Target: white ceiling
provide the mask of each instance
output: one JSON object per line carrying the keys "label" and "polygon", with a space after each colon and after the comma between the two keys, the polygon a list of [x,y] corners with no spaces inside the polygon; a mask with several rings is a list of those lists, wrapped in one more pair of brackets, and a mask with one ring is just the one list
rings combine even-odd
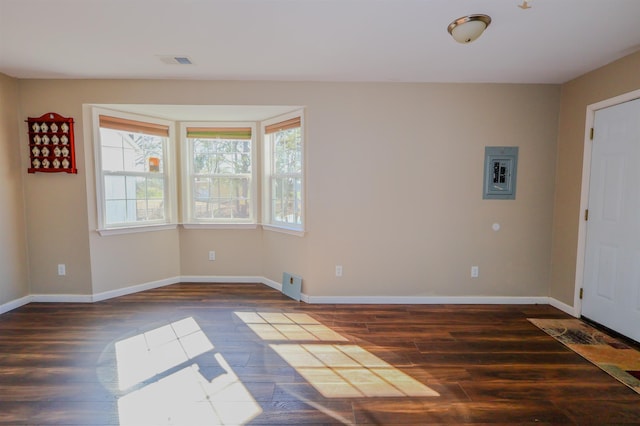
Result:
{"label": "white ceiling", "polygon": [[[640,49],[640,0],[529,0],[529,10],[518,7],[522,0],[0,0],[0,72],[19,78],[158,78],[224,80],[458,82],[561,83]],[[446,31],[447,25],[456,18],[473,13],[487,13],[494,20],[482,37],[469,45],[457,44]],[[189,57],[194,65],[168,65],[159,60],[164,55]]]}

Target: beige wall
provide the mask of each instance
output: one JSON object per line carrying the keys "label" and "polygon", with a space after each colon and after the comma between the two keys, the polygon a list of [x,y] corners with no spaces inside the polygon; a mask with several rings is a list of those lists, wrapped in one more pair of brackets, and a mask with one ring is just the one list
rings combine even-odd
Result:
{"label": "beige wall", "polygon": [[[62,173],[44,173],[26,174],[23,170],[26,204],[26,219],[27,223],[31,286],[30,291],[34,294],[74,294],[87,295],[92,293],[91,283],[86,194],[85,175],[87,171],[80,160],[78,175]],[[63,116],[73,117],[75,121],[76,155],[78,159],[82,159],[84,155],[84,141],[82,135],[83,124],[81,118],[82,106],[62,85],[46,82],[20,80],[20,98],[21,114],[19,121],[25,120],[29,117],[38,117],[47,112],[55,112]],[[28,138],[26,127],[21,127],[20,138],[22,150],[22,162],[28,165]],[[66,276],[57,276],[57,265],[62,263],[66,265]]]}
{"label": "beige wall", "polygon": [[577,251],[580,198],[581,192],[586,112],[587,106],[640,88],[640,51],[570,81],[562,86],[558,138],[558,161],[556,183],[553,240],[553,263],[549,295],[569,305],[574,305]]}
{"label": "beige wall", "polygon": [[[181,274],[185,276],[234,276],[259,277],[263,276],[262,241],[262,233],[261,229],[245,230],[222,229],[218,230],[204,229],[180,229],[180,266]],[[216,261],[208,261],[208,251],[216,251]]]}
{"label": "beige wall", "polygon": [[[313,83],[97,80],[20,80],[22,113],[18,120],[52,111],[75,118],[79,175],[39,174],[26,176],[27,213],[34,293],[98,293],[181,275],[263,276],[279,282],[283,271],[298,273],[304,277],[304,292],[313,296],[426,296],[430,295],[547,296],[549,280],[559,87],[550,85]],[[83,103],[191,104],[196,105],[306,105],[307,145],[307,233],[304,238],[259,230],[175,230],[133,235],[101,237],[96,232],[95,203],[90,125],[84,121]],[[486,145],[520,146],[517,195],[516,201],[482,201],[483,152]],[[55,264],[67,263],[69,276],[57,278]],[[478,280],[468,277],[471,264],[481,267]],[[206,259],[207,252],[215,249],[218,260],[210,264]],[[334,277],[335,264],[343,265],[344,277]],[[499,233],[490,230],[493,222],[502,224]],[[20,136],[26,158],[26,132]]]}
{"label": "beige wall", "polygon": [[[314,278],[313,295],[373,295],[424,296],[439,295],[546,296],[550,265],[549,251],[557,117],[558,88],[553,86],[491,85],[348,85],[325,88],[316,106],[309,106],[309,206],[308,275]],[[516,201],[482,200],[482,183],[484,146],[520,146]],[[480,277],[472,280],[468,274],[472,265],[480,266]],[[334,264],[343,264],[344,277],[334,278]],[[491,230],[494,221],[503,227],[498,233]]]}
{"label": "beige wall", "polygon": [[20,157],[20,146],[19,131],[26,129],[19,114],[19,96],[18,81],[0,73],[0,154],[0,220],[0,305],[29,295],[28,268],[24,200],[22,180],[23,172],[26,168]]}

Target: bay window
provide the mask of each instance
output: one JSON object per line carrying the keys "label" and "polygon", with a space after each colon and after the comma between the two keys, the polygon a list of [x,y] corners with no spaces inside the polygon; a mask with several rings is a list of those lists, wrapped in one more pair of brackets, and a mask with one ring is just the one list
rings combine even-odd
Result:
{"label": "bay window", "polygon": [[[111,105],[92,105],[98,232],[103,235],[173,228],[179,223],[188,228],[254,228],[261,224],[264,229],[300,235],[304,234],[304,111],[282,106],[249,106]],[[216,116],[227,117],[229,121],[214,120]],[[207,120],[211,116],[210,121],[192,121],[190,117]]]}

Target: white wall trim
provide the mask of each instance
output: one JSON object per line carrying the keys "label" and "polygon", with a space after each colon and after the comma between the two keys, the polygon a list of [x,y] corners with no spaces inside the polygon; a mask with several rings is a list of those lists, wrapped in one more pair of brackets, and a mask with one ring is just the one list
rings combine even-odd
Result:
{"label": "white wall trim", "polygon": [[269,224],[261,224],[262,228],[267,231],[278,232],[295,236],[301,237],[305,237],[305,231],[293,228],[289,228],[284,226],[280,226]]}
{"label": "white wall trim", "polygon": [[549,298],[549,304],[554,307],[572,316],[576,317],[580,317],[580,314],[577,308],[575,307],[570,306],[554,298],[550,297]]}
{"label": "white wall trim", "polygon": [[136,226],[129,226],[116,228],[112,228],[96,229],[96,232],[101,236],[108,236],[129,234],[145,232],[165,231],[166,230],[177,229],[177,223],[170,223],[168,224],[164,223],[162,224],[151,224]]}
{"label": "white wall trim", "polygon": [[[303,293],[301,299],[304,303],[315,304],[458,304],[543,304],[550,305],[572,316],[579,317],[579,312],[574,308],[551,297],[489,296],[311,296]],[[96,302],[182,282],[209,283],[260,283],[281,292],[282,284],[266,277],[254,276],[197,276],[178,276],[99,293],[93,295],[55,294],[39,294],[27,296],[0,305],[0,314],[10,311],[31,302],[62,303],[89,303]]]}
{"label": "white wall trim", "polygon": [[282,291],[282,283],[277,282],[273,280],[269,279],[265,277],[261,277],[259,282],[272,288],[278,291]]}
{"label": "white wall trim", "polygon": [[32,294],[31,297],[31,302],[46,303],[91,303],[94,301],[92,295],[72,294]]}
{"label": "white wall trim", "polygon": [[264,278],[257,276],[203,276],[181,276],[180,278],[181,282],[188,283],[188,282],[201,283],[263,283]]}
{"label": "white wall trim", "polygon": [[4,313],[20,307],[29,303],[33,300],[32,299],[30,295],[29,295],[5,303],[1,305],[0,306],[0,314],[4,314]]}
{"label": "white wall trim", "polygon": [[136,293],[169,285],[181,282],[181,276],[177,276],[175,277],[169,278],[131,286],[99,293],[93,294],[93,302],[101,301],[125,295]]}
{"label": "white wall trim", "polygon": [[549,304],[549,297],[522,297],[480,296],[307,296],[308,303],[315,304]]}
{"label": "white wall trim", "polygon": [[587,223],[584,219],[585,211],[588,207],[589,186],[592,146],[592,142],[590,138],[590,130],[593,126],[595,117],[595,110],[588,106],[587,109],[587,114],[585,122],[585,127],[583,149],[583,163],[581,189],[580,206],[578,213],[578,234],[576,252],[576,263],[574,289],[574,306],[578,316],[581,311],[581,300],[579,297],[580,289],[583,284],[584,263],[586,250],[586,239]]}

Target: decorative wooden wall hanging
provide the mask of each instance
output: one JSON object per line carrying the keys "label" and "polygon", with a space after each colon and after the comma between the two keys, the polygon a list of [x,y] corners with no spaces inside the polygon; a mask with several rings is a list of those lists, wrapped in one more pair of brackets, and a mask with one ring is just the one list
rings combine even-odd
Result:
{"label": "decorative wooden wall hanging", "polygon": [[75,158],[73,119],[64,117],[56,113],[50,112],[36,118],[29,117],[27,121],[29,129],[30,166],[27,173],[46,172],[63,172],[77,174]]}

